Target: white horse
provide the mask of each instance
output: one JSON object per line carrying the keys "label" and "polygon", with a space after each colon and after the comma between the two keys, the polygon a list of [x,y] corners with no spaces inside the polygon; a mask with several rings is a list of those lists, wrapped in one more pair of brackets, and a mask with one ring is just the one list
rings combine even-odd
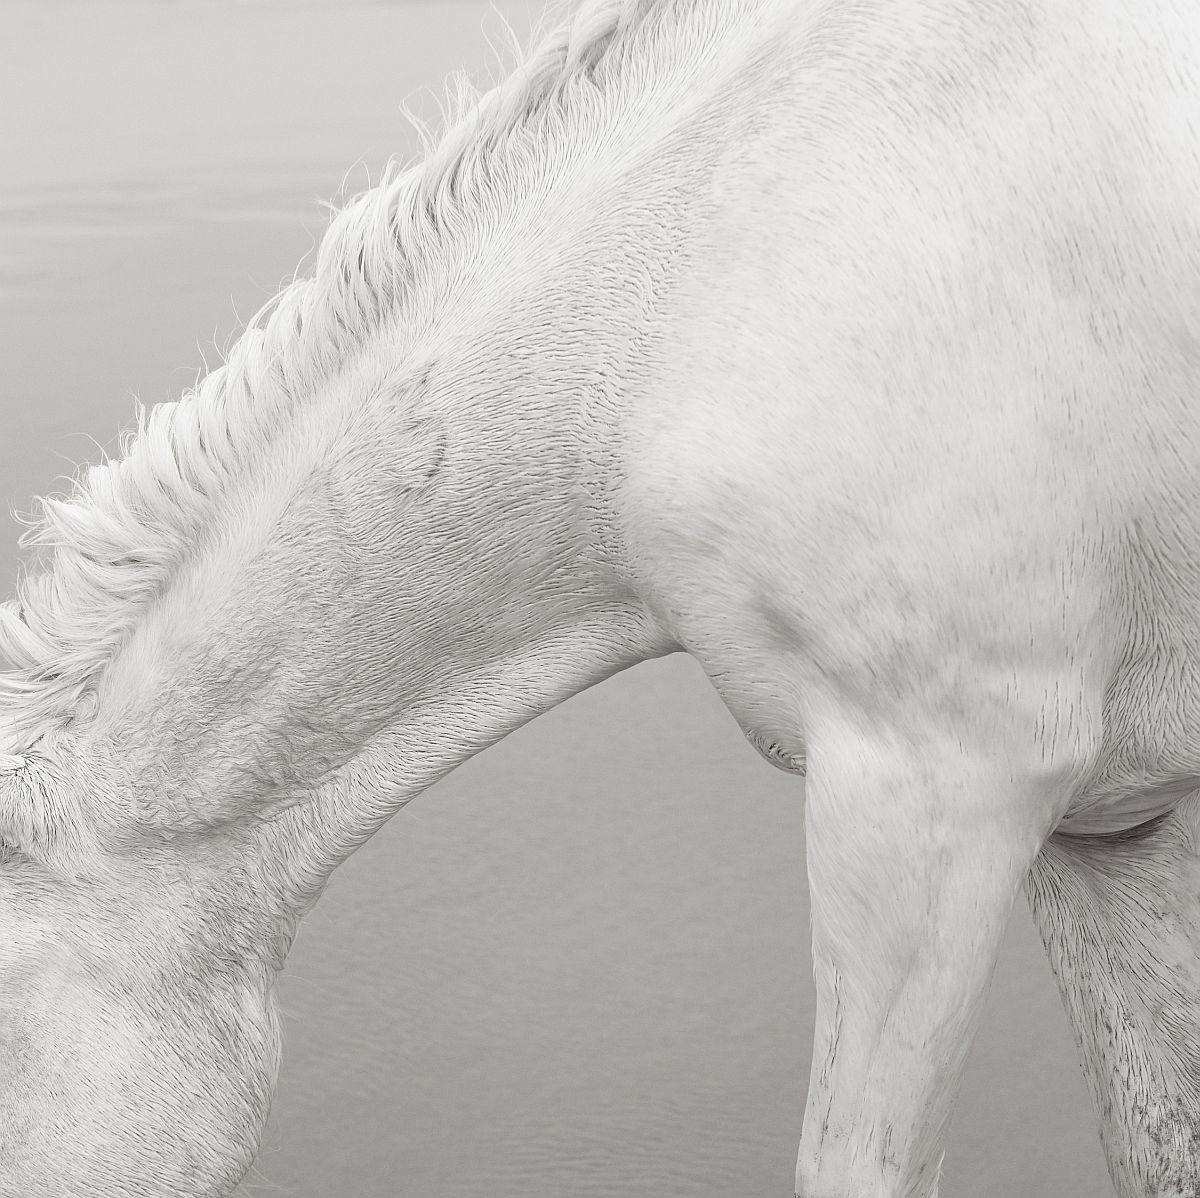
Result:
{"label": "white horse", "polygon": [[46,502],[41,563],[1,615],[0,752],[0,1195],[7,1198],[227,1195],[252,1160],[274,1083],[280,1042],[272,988],[296,928],[333,869],[410,798],[488,743],[626,665],[680,649],[695,655],[748,736],[781,769],[805,771],[818,1025],[795,1184],[802,1198],[934,1196],[954,1094],[1015,892],[1027,886],[1081,1048],[1115,1185],[1124,1198],[1200,1192],[1200,11],[1191,0],[592,0],[495,92],[461,98],[456,121],[416,169],[391,177],[335,218],[312,276],[287,287],[192,395],[149,413],[118,460],[89,470],[71,500]]}

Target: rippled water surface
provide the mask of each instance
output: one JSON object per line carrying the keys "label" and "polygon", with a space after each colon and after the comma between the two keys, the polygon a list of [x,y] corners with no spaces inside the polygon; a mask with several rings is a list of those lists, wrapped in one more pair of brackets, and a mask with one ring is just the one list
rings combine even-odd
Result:
{"label": "rippled water surface", "polygon": [[[753,754],[693,663],[681,657],[636,669],[560,708],[463,767],[412,805],[339,871],[301,935],[282,986],[288,1042],[280,1088],[260,1161],[240,1193],[315,1198],[625,1198],[784,1198],[790,1187],[808,1068],[813,997],[807,941],[802,784],[774,773]],[[396,108],[407,97],[429,116],[437,106],[419,95],[458,65],[486,78],[500,22],[485,3],[149,3],[4,0],[0,11],[0,491],[18,509],[113,439],[138,393],[147,403],[177,396],[213,350],[289,276],[324,224],[319,200],[362,188],[392,152],[411,155],[416,142]],[[1093,1198],[1110,1192],[1064,1017],[1023,905],[1007,945],[956,1119],[943,1187],[945,1198]],[[0,528],[0,584],[12,584],[17,525]],[[523,36],[531,21],[526,7],[507,0],[499,8]]]}

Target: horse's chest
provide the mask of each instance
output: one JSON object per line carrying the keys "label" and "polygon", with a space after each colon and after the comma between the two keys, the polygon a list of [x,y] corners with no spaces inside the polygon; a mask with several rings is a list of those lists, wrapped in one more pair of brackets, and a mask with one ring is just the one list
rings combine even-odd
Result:
{"label": "horse's chest", "polygon": [[[1113,678],[1106,696],[1100,757],[1069,808],[1066,828],[1082,832],[1104,832],[1134,825],[1175,805],[1182,797],[1200,789],[1200,609],[1191,620],[1176,605],[1170,627],[1129,657]],[[799,620],[780,607],[757,603],[753,620],[747,610],[738,621],[742,636],[734,649],[722,647],[737,638],[713,636],[705,647],[692,646],[725,703],[754,747],[772,764],[788,772],[804,774],[812,696],[807,684],[804,654],[797,651]]]}

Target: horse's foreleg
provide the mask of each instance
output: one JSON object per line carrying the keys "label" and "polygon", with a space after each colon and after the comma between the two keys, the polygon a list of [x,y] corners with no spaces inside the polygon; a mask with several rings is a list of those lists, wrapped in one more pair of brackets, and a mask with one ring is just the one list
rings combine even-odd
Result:
{"label": "horse's foreleg", "polygon": [[810,741],[807,819],[817,1017],[809,1095],[797,1167],[798,1198],[934,1198],[946,1125],[986,988],[1016,893],[1039,847],[1046,818],[1034,785],[1014,782],[1007,763],[983,761],[952,741],[921,745],[840,731]]}
{"label": "horse's foreleg", "polygon": [[1101,1136],[1113,1181],[1123,1198],[1195,1198],[1200,1188],[1200,797],[1192,797],[1149,831],[1136,836],[1053,837],[1030,873],[1028,892],[1072,1024],[1101,1122]]}

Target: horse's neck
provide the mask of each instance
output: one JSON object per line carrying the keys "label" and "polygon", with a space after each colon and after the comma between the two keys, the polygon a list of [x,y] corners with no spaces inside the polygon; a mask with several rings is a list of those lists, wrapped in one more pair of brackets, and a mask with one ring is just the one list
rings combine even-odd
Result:
{"label": "horse's neck", "polygon": [[544,329],[540,354],[463,367],[379,369],[380,349],[362,354],[307,403],[307,411],[262,454],[263,470],[250,478],[104,674],[94,728],[119,751],[142,807],[167,826],[201,825],[245,814],[263,815],[322,786],[380,736],[393,746],[386,776],[374,780],[394,805],[480,748],[585,686],[645,655],[650,647],[602,534],[615,464],[608,435],[591,413],[590,444],[582,442],[579,380],[551,361],[554,350]]}
{"label": "horse's neck", "polygon": [[737,69],[761,34],[745,33],[741,50],[722,50],[722,71],[697,66],[671,94],[680,111],[667,120],[646,104],[606,115],[613,128],[566,129],[571,148],[531,157],[520,171],[547,171],[546,184],[517,189],[446,261],[426,303],[374,330],[331,376],[296,394],[236,495],[226,497],[195,549],[104,671],[93,728],[101,749],[117,755],[145,817],[168,826],[200,826],[272,811],[318,793],[337,796],[339,832],[347,841],[479,748],[614,670],[672,648],[628,582],[622,537],[623,448],[647,381],[661,318],[707,191],[704,181],[738,112],[708,88]]}

